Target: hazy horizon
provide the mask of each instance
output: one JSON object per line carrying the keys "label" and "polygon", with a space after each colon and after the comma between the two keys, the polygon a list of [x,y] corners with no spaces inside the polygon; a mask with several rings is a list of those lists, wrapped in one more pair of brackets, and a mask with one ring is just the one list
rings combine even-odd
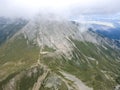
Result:
{"label": "hazy horizon", "polygon": [[95,14],[102,14],[106,15],[111,14],[115,14],[120,12],[120,4],[119,6],[120,0],[43,0],[45,1],[41,0],[3,0],[5,1],[0,0],[0,16],[13,17],[31,17],[38,13],[48,13],[48,12],[57,14],[63,16],[68,17],[77,16],[81,14],[88,14],[86,15]]}

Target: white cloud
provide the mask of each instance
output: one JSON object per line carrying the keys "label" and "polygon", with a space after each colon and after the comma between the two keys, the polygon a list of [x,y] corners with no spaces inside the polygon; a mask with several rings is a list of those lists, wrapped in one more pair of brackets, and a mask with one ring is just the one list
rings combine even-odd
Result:
{"label": "white cloud", "polygon": [[40,11],[45,11],[43,12],[51,11],[57,13],[64,14],[62,15],[73,14],[71,15],[80,14],[84,14],[99,13],[97,14],[101,13],[104,14],[115,13],[120,12],[120,0],[0,0],[0,16],[31,16],[37,12]]}
{"label": "white cloud", "polygon": [[80,23],[87,24],[96,24],[105,26],[113,28],[114,28],[116,27],[112,24],[114,23],[100,21],[83,21]]}

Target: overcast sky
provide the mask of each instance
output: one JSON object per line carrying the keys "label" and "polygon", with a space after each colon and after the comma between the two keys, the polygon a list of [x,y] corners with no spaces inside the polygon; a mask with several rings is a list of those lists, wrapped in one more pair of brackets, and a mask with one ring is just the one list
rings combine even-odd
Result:
{"label": "overcast sky", "polygon": [[119,13],[120,11],[120,0],[0,0],[0,16],[25,16],[30,17],[37,13],[38,12],[52,12],[57,13],[63,15],[69,16],[73,15],[86,14],[112,14]]}

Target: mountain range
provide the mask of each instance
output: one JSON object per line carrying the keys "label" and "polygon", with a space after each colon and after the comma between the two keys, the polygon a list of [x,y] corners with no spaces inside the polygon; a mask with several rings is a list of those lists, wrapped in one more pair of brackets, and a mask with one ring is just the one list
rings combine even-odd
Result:
{"label": "mountain range", "polygon": [[[30,20],[18,19],[8,19],[1,17],[0,20],[0,78],[0,90],[119,90],[120,78],[120,47],[114,41],[117,39],[112,36],[113,27],[105,26],[103,22],[102,25],[88,23],[90,24],[81,23],[76,21],[72,21],[56,17],[51,17],[51,15],[38,15]],[[106,28],[112,30],[104,34]],[[117,40],[119,41],[120,39],[118,34]],[[117,31],[119,31],[119,28],[114,28]]]}

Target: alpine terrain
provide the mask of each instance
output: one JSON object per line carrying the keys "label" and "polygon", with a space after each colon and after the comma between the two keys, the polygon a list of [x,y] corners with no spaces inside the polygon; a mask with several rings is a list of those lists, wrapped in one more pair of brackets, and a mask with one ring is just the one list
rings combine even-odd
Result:
{"label": "alpine terrain", "polygon": [[98,33],[92,28],[88,28],[85,24],[72,21],[51,15],[38,15],[31,20],[17,19],[13,20],[9,19],[6,19],[2,17],[0,19],[0,90],[120,90],[119,83],[120,85],[120,48],[114,43],[112,39],[105,37]]}

